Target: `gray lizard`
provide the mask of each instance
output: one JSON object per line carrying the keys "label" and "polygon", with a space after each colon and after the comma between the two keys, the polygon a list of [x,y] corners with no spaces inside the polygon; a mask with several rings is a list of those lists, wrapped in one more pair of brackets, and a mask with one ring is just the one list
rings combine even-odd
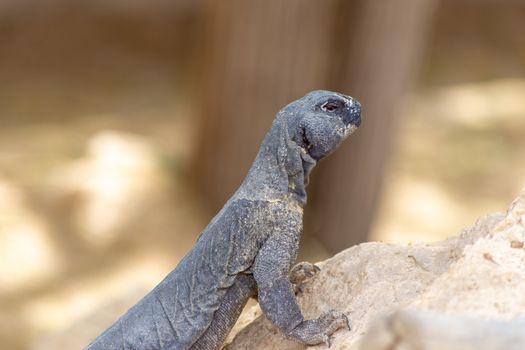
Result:
{"label": "gray lizard", "polygon": [[203,231],[192,249],[163,281],[89,345],[86,349],[219,349],[250,297],[256,297],[265,316],[288,337],[304,344],[329,343],[330,335],[340,328],[349,325],[345,314],[332,310],[314,320],[305,320],[295,299],[293,282],[299,284],[317,270],[314,264],[302,263],[291,269],[297,255],[302,226],[303,207],[306,203],[306,187],[310,172],[319,160],[334,151],[361,123],[361,105],[349,96],[327,91],[313,91],[279,111],[245,180],[233,196]]}

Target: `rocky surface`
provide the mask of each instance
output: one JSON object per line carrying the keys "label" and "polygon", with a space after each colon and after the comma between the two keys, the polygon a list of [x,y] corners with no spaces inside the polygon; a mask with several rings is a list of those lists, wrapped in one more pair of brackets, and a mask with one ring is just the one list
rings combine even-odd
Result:
{"label": "rocky surface", "polygon": [[[305,316],[312,319],[328,309],[337,309],[346,312],[351,317],[352,331],[340,330],[333,338],[331,349],[436,349],[440,346],[436,339],[448,339],[448,349],[489,349],[506,348],[511,343],[514,348],[525,348],[525,338],[523,328],[525,309],[525,226],[525,193],[522,193],[512,204],[507,214],[493,214],[482,218],[472,227],[464,230],[459,236],[433,244],[417,244],[405,246],[371,242],[352,247],[321,263],[322,270],[312,281],[298,299]],[[307,347],[284,338],[261,314],[256,307],[241,316],[240,325],[246,325],[235,330],[226,349],[303,349]],[[373,324],[373,333],[363,338]],[[458,325],[450,328],[450,333],[443,324]],[[413,339],[425,340],[414,344]],[[324,344],[312,348],[324,348]],[[402,330],[411,329],[408,333]]]}
{"label": "rocky surface", "polygon": [[380,320],[374,323],[361,342],[359,349],[374,350],[444,350],[523,350],[525,342],[525,319],[506,321],[492,319],[488,320],[461,316],[453,316],[441,313],[417,310],[402,310]]}

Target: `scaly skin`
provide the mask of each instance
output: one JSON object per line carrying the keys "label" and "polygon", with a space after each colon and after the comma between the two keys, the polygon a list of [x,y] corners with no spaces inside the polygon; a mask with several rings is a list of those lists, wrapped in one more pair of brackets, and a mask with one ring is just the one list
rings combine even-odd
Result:
{"label": "scaly skin", "polygon": [[305,263],[289,272],[297,255],[302,226],[303,207],[306,203],[306,187],[310,172],[318,161],[332,152],[360,125],[360,104],[351,97],[328,91],[314,91],[282,109],[277,115],[243,184],[205,229],[192,249],[163,281],[86,348],[90,349],[219,349],[249,298],[257,297],[265,316],[288,337],[305,344],[329,343],[330,335],[338,329],[349,325],[346,316],[336,311],[331,311],[314,320],[304,320],[295,299],[293,282],[299,292],[302,283],[317,271],[313,265]]}

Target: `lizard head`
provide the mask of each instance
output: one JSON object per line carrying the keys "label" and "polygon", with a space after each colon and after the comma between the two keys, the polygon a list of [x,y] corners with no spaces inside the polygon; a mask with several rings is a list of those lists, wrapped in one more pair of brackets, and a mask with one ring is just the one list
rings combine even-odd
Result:
{"label": "lizard head", "polygon": [[361,106],[359,102],[351,97],[338,93],[320,90],[311,92],[306,95],[302,98],[292,103],[284,108],[287,118],[289,134],[291,138],[301,149],[303,161],[314,163],[325,157],[331,153],[352,133],[361,125]]}
{"label": "lizard head", "polygon": [[[301,205],[306,204],[306,187],[309,181],[309,175],[319,160],[327,156],[338,148],[345,139],[361,125],[361,107],[358,101],[349,96],[334,92],[318,90],[310,92],[303,97],[289,104],[279,111],[263,143],[243,187],[250,188],[272,188],[286,191],[294,195]],[[260,190],[251,189],[255,192]]]}

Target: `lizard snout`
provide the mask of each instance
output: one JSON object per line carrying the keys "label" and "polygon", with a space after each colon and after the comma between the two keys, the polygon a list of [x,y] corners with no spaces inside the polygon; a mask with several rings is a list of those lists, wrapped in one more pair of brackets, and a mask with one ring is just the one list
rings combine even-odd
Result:
{"label": "lizard snout", "polygon": [[343,120],[344,124],[348,126],[350,124],[354,125],[358,127],[360,126],[361,122],[361,107],[360,103],[356,100],[354,100],[352,105],[351,105],[343,116]]}

